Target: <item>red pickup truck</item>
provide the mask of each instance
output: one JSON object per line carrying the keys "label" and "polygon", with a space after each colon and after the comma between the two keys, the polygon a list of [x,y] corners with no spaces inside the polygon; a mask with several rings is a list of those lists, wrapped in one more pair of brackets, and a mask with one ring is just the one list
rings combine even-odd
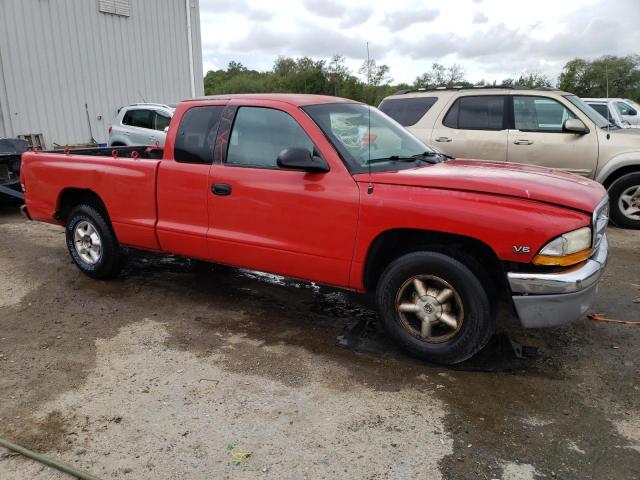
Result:
{"label": "red pickup truck", "polygon": [[121,262],[120,246],[174,254],[293,277],[362,292],[374,292],[383,323],[394,340],[415,355],[437,362],[454,363],[468,359],[488,342],[494,327],[493,303],[502,297],[511,302],[524,327],[554,326],[574,320],[586,310],[594,298],[607,257],[608,200],[604,188],[594,181],[544,168],[499,162],[455,160],[433,151],[377,109],[349,100],[322,96],[265,94],[199,98],[182,102],[174,112],[164,149],[138,147],[24,153],[21,179],[27,202],[22,211],[29,219],[65,225],[68,251],[80,270],[92,277],[101,279],[116,276]]}

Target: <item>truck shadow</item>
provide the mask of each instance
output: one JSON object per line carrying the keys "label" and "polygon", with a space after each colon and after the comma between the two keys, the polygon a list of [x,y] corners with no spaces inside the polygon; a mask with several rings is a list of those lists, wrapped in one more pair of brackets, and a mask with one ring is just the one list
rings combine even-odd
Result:
{"label": "truck shadow", "polygon": [[196,261],[170,255],[159,255],[131,250],[124,274],[138,282],[156,283],[164,276],[174,274],[189,274],[180,281],[182,286],[195,289],[199,294],[208,296],[210,301],[223,304],[225,308],[249,307],[256,317],[261,317],[260,322],[227,322],[201,315],[194,317],[201,324],[234,329],[241,325],[244,333],[257,339],[276,338],[283,340],[282,332],[298,332],[287,336],[286,341],[318,351],[318,342],[324,342],[322,350],[336,346],[354,353],[379,359],[393,359],[409,366],[466,371],[498,372],[528,369],[538,360],[537,348],[520,345],[504,332],[495,334],[485,348],[471,359],[454,366],[443,366],[414,358],[395,346],[383,330],[371,299],[365,296],[276,275]]}

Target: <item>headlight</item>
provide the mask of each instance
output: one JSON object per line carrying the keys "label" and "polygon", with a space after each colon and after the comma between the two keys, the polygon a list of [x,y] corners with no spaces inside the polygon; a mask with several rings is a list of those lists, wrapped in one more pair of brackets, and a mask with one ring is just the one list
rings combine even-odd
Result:
{"label": "headlight", "polygon": [[544,246],[534,258],[533,263],[537,265],[564,266],[574,265],[587,259],[591,256],[592,252],[591,246],[592,240],[592,230],[588,227],[585,227],[569,232],[553,240]]}
{"label": "headlight", "polygon": [[594,212],[592,221],[594,230],[594,238],[592,247],[594,250],[597,249],[600,242],[602,238],[605,234],[606,230],[609,220],[609,201],[607,196],[601,202],[596,208]]}

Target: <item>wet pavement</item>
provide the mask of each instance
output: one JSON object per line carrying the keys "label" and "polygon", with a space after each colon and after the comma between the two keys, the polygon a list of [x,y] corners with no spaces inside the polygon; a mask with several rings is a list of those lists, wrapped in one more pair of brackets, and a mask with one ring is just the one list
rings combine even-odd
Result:
{"label": "wet pavement", "polygon": [[[418,361],[397,350],[380,330],[368,297],[274,276],[177,258],[132,252],[123,276],[109,283],[84,278],[71,263],[65,248],[62,228],[22,221],[12,209],[0,209],[0,334],[0,435],[57,457],[106,478],[337,478],[640,479],[640,383],[638,350],[640,326],[599,323],[584,318],[567,327],[537,331],[520,330],[504,308],[497,337],[478,357],[450,369]],[[611,258],[594,310],[611,318],[640,320],[640,233],[610,228]],[[0,449],[0,478],[67,478],[24,459],[3,455]],[[236,466],[228,445],[253,452]]]}

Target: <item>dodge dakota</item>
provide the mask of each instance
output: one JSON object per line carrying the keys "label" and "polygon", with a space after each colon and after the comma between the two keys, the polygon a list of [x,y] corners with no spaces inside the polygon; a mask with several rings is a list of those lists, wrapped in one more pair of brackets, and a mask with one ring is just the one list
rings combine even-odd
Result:
{"label": "dodge dakota", "polygon": [[22,214],[33,220],[59,224],[66,228],[66,244],[75,265],[91,278],[106,279],[116,275],[122,262],[121,246],[170,253],[207,261],[263,271],[375,295],[381,320],[395,342],[416,356],[440,363],[458,363],[472,356],[488,342],[495,325],[494,305],[500,298],[510,302],[524,327],[549,327],[577,319],[593,301],[607,258],[608,197],[602,186],[594,181],[546,168],[501,162],[452,159],[430,149],[379,110],[353,101],[332,97],[284,94],[257,94],[196,98],[179,103],[169,126],[164,148],[136,147],[24,153],[20,178],[26,201]]}

